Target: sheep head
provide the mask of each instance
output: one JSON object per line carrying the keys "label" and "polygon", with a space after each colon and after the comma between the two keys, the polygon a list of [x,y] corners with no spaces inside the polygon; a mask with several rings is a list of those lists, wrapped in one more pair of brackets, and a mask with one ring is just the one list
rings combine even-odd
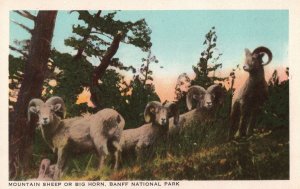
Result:
{"label": "sheep head", "polygon": [[40,126],[48,125],[53,121],[53,117],[55,116],[61,118],[59,119],[63,119],[65,117],[66,111],[65,105],[63,100],[59,97],[55,96],[50,98],[44,103],[41,99],[33,99],[29,102],[28,109],[28,121],[30,121],[31,114],[35,114],[38,115],[39,120],[38,122]]}
{"label": "sheep head", "polygon": [[119,126],[122,121],[123,118],[118,114],[119,115],[115,115],[106,120],[103,121],[103,131],[102,131],[105,136],[109,138],[116,136],[121,136],[121,133],[123,129],[124,128]]}
{"label": "sheep head", "polygon": [[150,121],[156,124],[157,125],[164,126],[168,126],[170,117],[174,116],[174,124],[177,125],[179,120],[179,113],[178,108],[176,104],[172,102],[166,102],[162,104],[161,103],[156,101],[151,101],[153,102],[149,102],[146,107],[144,113],[144,118],[146,122],[150,122]]}
{"label": "sheep head", "polygon": [[[245,49],[245,62],[243,68],[246,71],[250,73],[254,73],[260,70],[263,70],[263,66],[264,66],[270,63],[272,59],[272,53],[268,48],[264,47],[258,47],[251,53],[252,52],[248,49]],[[268,61],[267,62],[263,62],[263,57],[266,53],[268,57]]]}
{"label": "sheep head", "polygon": [[186,99],[186,103],[189,110],[191,110],[193,107],[193,101],[196,101],[197,105],[196,104],[197,109],[203,109],[210,110],[214,108],[217,104],[221,104],[223,101],[224,93],[222,87],[218,84],[213,84],[215,85],[211,85],[206,91],[203,87],[194,85],[190,87],[187,93]]}

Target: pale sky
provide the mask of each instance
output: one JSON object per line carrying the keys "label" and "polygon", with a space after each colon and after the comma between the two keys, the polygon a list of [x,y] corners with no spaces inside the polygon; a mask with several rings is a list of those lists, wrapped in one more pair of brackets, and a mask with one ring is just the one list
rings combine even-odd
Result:
{"label": "pale sky", "polygon": [[[154,82],[157,91],[162,100],[168,99],[173,101],[176,79],[182,73],[187,73],[193,78],[192,65],[196,65],[200,56],[200,53],[204,48],[202,44],[206,33],[210,30],[212,26],[215,26],[218,37],[217,45],[219,52],[224,54],[220,60],[223,64],[223,67],[218,74],[225,75],[238,64],[243,62],[245,48],[252,50],[257,47],[262,45],[271,49],[274,57],[272,63],[268,66],[268,70],[280,67],[282,72],[288,64],[288,11],[284,10],[253,10],[233,11],[227,10],[219,11],[203,10],[183,11],[170,10],[168,11],[121,11],[117,13],[117,19],[135,21],[144,17],[152,31],[151,37],[152,47],[152,51],[159,61],[159,64],[153,64],[151,68],[154,74]],[[56,22],[52,46],[62,52],[76,53],[73,49],[64,45],[64,40],[73,35],[72,32],[72,24],[79,24],[77,12],[70,14],[66,11],[59,11]],[[122,44],[116,56],[126,65],[132,65],[137,68],[141,65],[141,59],[147,55],[137,48],[129,45]],[[18,26],[11,22],[10,27],[10,44],[16,39],[25,39],[31,36]],[[32,27],[32,23],[15,13],[11,12],[9,17],[12,19]],[[92,62],[96,65],[98,61]],[[164,67],[162,70],[160,66]]]}

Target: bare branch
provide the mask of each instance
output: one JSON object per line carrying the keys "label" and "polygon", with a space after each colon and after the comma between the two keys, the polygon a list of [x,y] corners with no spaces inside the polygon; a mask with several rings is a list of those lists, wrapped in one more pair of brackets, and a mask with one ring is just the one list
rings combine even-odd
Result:
{"label": "bare branch", "polygon": [[10,20],[13,22],[24,29],[31,34],[32,34],[32,29],[31,29],[24,25],[13,20]]}
{"label": "bare branch", "polygon": [[21,54],[26,58],[28,58],[28,54],[25,52],[10,45],[9,44],[9,48],[12,50],[17,52]]}
{"label": "bare branch", "polygon": [[36,17],[36,16],[33,15],[27,11],[15,11],[16,13],[20,15],[33,21],[35,21]]}

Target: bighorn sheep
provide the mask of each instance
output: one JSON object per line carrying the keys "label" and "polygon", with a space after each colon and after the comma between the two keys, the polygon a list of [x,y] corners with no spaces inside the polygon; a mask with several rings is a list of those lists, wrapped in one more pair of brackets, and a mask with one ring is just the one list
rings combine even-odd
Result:
{"label": "bighorn sheep", "polygon": [[138,156],[140,155],[140,150],[145,147],[147,147],[151,145],[155,142],[157,138],[162,136],[168,132],[169,122],[169,118],[173,116],[174,117],[173,122],[174,125],[177,125],[178,123],[179,114],[177,106],[175,103],[166,102],[162,104],[156,101],[153,101],[148,103],[144,111],[144,118],[146,122],[151,122],[141,126],[137,128],[131,129],[127,129],[123,131],[120,143],[123,151],[126,150],[132,149],[134,148]]}
{"label": "bighorn sheep", "polygon": [[[178,127],[172,124],[172,117],[170,120],[170,125],[169,132],[172,133],[176,131],[179,129],[183,128],[193,122],[198,122],[209,121],[214,115],[215,111],[218,106],[219,105],[223,103],[224,92],[222,88],[219,84],[214,84],[207,88],[207,90],[200,86],[195,85],[190,87],[187,92],[186,99],[186,103],[189,110],[189,111],[185,113],[180,115]],[[197,102],[196,103],[196,108],[192,110],[193,106],[193,101]]]}
{"label": "bighorn sheep", "polygon": [[39,170],[39,174],[37,178],[35,179],[30,179],[27,181],[52,181],[54,176],[55,168],[56,165],[50,165],[50,163],[51,163],[49,159],[43,159],[40,164]]}
{"label": "bighorn sheep", "polygon": [[[272,53],[268,48],[264,47],[258,47],[251,53],[249,49],[245,49],[245,62],[243,68],[245,71],[249,73],[249,77],[241,88],[237,95],[235,99],[233,99],[231,115],[231,121],[230,125],[229,138],[236,137],[240,137],[244,136],[251,135],[253,128],[254,123],[255,125],[255,119],[259,113],[261,107],[266,100],[268,96],[268,87],[265,78],[264,70],[264,66],[270,63],[272,59]],[[262,57],[263,59],[264,54],[268,54],[268,61],[264,63]]]}
{"label": "bighorn sheep", "polygon": [[[54,179],[58,179],[61,175],[69,152],[75,153],[79,153],[95,149],[99,158],[99,169],[101,168],[104,162],[104,156],[108,154],[107,141],[112,139],[116,147],[120,139],[123,128],[124,128],[125,122],[123,118],[119,113],[112,109],[104,109],[94,114],[88,116],[71,118],[69,119],[64,119],[66,112],[64,101],[59,97],[54,96],[48,99],[45,103],[39,99],[32,99],[29,104],[28,109],[28,121],[30,121],[31,114],[36,114],[39,118],[38,125],[41,130],[43,138],[53,151],[57,153],[57,165],[55,170]],[[115,167],[117,165],[118,157],[116,157]]]}

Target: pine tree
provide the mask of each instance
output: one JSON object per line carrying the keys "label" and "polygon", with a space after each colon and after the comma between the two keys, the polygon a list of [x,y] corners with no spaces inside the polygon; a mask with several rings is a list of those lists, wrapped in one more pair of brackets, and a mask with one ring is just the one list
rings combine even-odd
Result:
{"label": "pine tree", "polygon": [[153,72],[150,68],[151,63],[158,63],[156,56],[154,56],[149,50],[147,58],[143,58],[142,61],[143,62],[139,70],[138,74],[134,75],[133,79],[130,83],[129,87],[130,87],[132,91],[130,96],[128,98],[128,106],[126,107],[127,111],[128,120],[130,120],[128,124],[129,127],[136,127],[141,125],[144,121],[143,113],[146,106],[148,102],[153,101],[160,101],[159,97],[155,91],[155,88],[152,82],[153,81],[153,77],[152,76]]}
{"label": "pine tree", "polygon": [[199,61],[196,66],[193,66],[193,70],[196,75],[195,80],[194,78],[191,82],[192,85],[199,85],[205,88],[206,88],[215,83],[215,81],[224,81],[226,78],[219,77],[215,75],[216,70],[222,67],[222,63],[219,62],[219,60],[222,55],[221,53],[218,53],[217,44],[217,37],[218,39],[215,29],[215,27],[212,27],[210,31],[205,35],[205,39],[203,43],[205,49],[201,52],[200,56]]}
{"label": "pine tree", "polygon": [[89,80],[89,87],[91,94],[91,100],[98,109],[100,109],[104,107],[99,97],[99,93],[104,91],[99,89],[99,81],[103,77],[109,65],[119,69],[136,71],[132,66],[125,66],[120,62],[118,58],[114,58],[119,48],[119,44],[121,43],[133,45],[139,48],[143,51],[149,50],[151,46],[150,37],[151,30],[147,25],[145,19],[141,19],[135,22],[127,21],[128,22],[117,20],[115,17],[117,13],[116,11],[111,12],[98,10],[95,14],[88,11],[77,11],[79,14],[79,20],[83,21],[85,25],[78,25],[73,27],[73,32],[77,35],[65,40],[65,44],[72,47],[78,51],[72,62],[74,63],[83,59],[89,60],[89,58],[95,58],[99,59],[99,65],[94,67]]}
{"label": "pine tree", "polygon": [[[205,36],[205,39],[203,43],[205,49],[200,54],[199,62],[194,66],[192,68],[195,74],[196,75],[194,79],[190,79],[186,74],[182,74],[178,77],[177,84],[175,88],[175,93],[176,97],[174,98],[178,101],[178,105],[181,113],[187,111],[185,99],[186,97],[186,91],[181,90],[182,85],[198,85],[207,88],[211,85],[215,83],[216,81],[221,82],[226,80],[227,78],[219,77],[214,74],[218,69],[222,67],[222,63],[219,62],[219,60],[222,55],[221,53],[218,53],[217,44],[217,37],[215,27],[212,27],[209,31]],[[188,82],[183,84],[181,82],[182,78]]]}

